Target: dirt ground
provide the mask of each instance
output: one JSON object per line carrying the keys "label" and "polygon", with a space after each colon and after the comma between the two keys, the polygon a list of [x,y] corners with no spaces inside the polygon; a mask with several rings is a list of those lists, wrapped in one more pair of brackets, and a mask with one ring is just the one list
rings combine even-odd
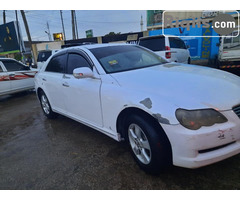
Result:
{"label": "dirt ground", "polygon": [[176,167],[172,167],[166,172],[157,176],[148,175],[139,169],[132,157],[127,146],[123,143],[119,143],[97,131],[65,117],[61,116],[53,120],[49,120],[44,116],[39,103],[34,92],[20,94],[2,97],[0,99],[0,123],[1,127],[0,132],[0,189],[92,189],[152,189],[156,190],[169,189],[240,189],[240,155],[231,158],[210,166],[193,170]]}

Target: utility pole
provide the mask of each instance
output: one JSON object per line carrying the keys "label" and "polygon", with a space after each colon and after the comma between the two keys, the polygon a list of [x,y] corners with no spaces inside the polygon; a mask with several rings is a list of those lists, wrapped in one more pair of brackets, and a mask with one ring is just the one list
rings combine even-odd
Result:
{"label": "utility pole", "polygon": [[3,24],[6,24],[6,12],[7,11],[3,10]]}
{"label": "utility pole", "polygon": [[23,52],[24,49],[22,41],[20,37],[19,23],[18,18],[18,14],[16,9],[15,11],[16,19],[17,31],[17,35],[19,44],[19,48],[21,55],[22,58],[21,58],[23,62],[25,60]]}
{"label": "utility pole", "polygon": [[64,25],[63,21],[62,10],[60,10],[61,22],[62,22],[63,36],[63,40],[66,40],[65,32]]}
{"label": "utility pole", "polygon": [[30,45],[32,46],[32,41],[29,29],[26,17],[24,11],[25,10],[20,10],[23,20],[27,35]]}
{"label": "utility pole", "polygon": [[74,10],[71,10],[72,24],[72,37],[74,41],[76,38],[75,29],[75,25],[74,14]]}
{"label": "utility pole", "polygon": [[37,53],[36,49],[34,49],[32,42],[32,41],[28,25],[24,10],[20,10],[24,24],[26,31],[27,35],[30,45],[32,51],[34,56],[34,64],[36,64]]}
{"label": "utility pole", "polygon": [[51,41],[51,35],[49,25],[48,21],[47,24],[47,29],[49,30],[44,32],[47,33],[49,38],[49,41]]}
{"label": "utility pole", "polygon": [[77,25],[76,12],[74,10],[74,18],[75,22],[76,34],[76,39],[78,39],[78,29]]}
{"label": "utility pole", "polygon": [[141,32],[143,32],[143,19],[141,14],[141,19],[140,24],[141,28]]}

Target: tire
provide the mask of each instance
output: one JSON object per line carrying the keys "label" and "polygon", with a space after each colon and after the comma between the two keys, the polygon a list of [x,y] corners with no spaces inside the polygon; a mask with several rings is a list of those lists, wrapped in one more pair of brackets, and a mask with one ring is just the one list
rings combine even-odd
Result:
{"label": "tire", "polygon": [[46,116],[50,119],[53,119],[57,117],[57,114],[54,112],[53,112],[50,104],[48,99],[46,95],[43,91],[40,91],[39,97],[41,105],[41,107],[45,115]]}
{"label": "tire", "polygon": [[165,134],[160,128],[156,128],[152,120],[144,118],[140,116],[136,115],[132,115],[126,120],[125,129],[126,139],[130,147],[133,156],[136,161],[141,169],[148,173],[153,174],[158,174],[163,171],[172,164],[172,160],[171,147],[169,142]]}

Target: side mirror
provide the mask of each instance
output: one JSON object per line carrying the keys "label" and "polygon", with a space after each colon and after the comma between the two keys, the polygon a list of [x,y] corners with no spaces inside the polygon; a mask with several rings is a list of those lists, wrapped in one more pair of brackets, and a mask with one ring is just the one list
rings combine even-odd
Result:
{"label": "side mirror", "polygon": [[189,49],[190,47],[190,45],[187,45],[186,48]]}
{"label": "side mirror", "polygon": [[77,68],[73,70],[73,76],[78,79],[83,78],[93,78],[94,76],[93,71],[88,67],[79,67],[81,68]]}

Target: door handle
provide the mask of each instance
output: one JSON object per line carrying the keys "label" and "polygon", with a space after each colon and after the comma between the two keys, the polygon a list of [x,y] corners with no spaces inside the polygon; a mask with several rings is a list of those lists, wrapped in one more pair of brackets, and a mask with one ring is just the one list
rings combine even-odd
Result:
{"label": "door handle", "polygon": [[64,73],[63,78],[64,79],[70,79],[72,77],[66,76]]}
{"label": "door handle", "polygon": [[68,82],[67,84],[66,82],[62,84],[62,86],[67,87],[69,87]]}
{"label": "door handle", "polygon": [[44,81],[46,81],[46,79],[44,78],[41,79]]}

